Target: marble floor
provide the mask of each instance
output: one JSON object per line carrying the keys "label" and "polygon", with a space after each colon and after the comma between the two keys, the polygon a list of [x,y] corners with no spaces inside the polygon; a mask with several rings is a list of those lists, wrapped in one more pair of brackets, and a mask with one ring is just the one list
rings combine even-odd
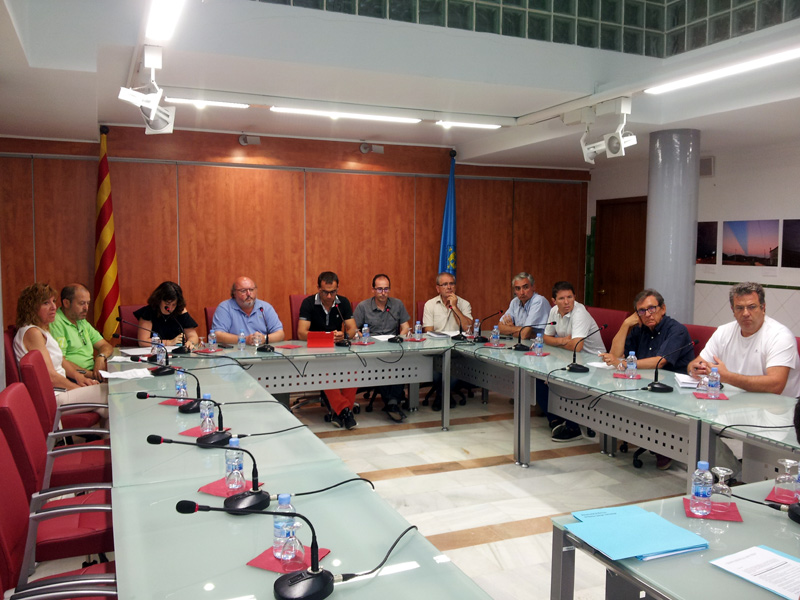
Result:
{"label": "marble floor", "polygon": [[[310,404],[296,413],[354,472],[373,481],[378,493],[493,598],[499,600],[548,600],[550,592],[551,517],[577,510],[630,503],[685,493],[686,467],[676,463],[667,471],[656,470],[654,455],[644,455],[644,468],[633,469],[630,454],[618,453],[612,457],[600,453],[596,440],[582,439],[567,443],[552,443],[546,419],[532,416],[530,469],[513,465],[513,414],[509,399],[490,393],[487,405],[477,395],[451,411],[451,430],[441,431],[439,414],[424,406],[401,424],[391,422],[377,400],[374,411],[357,414],[358,428],[351,431],[341,430],[324,421],[324,409]],[[580,600],[601,600],[604,596],[604,569],[579,551],[576,555],[575,599]],[[36,577],[79,567],[80,561],[44,562],[37,570]]]}

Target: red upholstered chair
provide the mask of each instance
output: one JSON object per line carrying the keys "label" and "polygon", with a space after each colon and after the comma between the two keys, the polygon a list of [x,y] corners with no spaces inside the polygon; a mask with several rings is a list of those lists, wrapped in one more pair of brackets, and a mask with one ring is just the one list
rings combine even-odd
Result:
{"label": "red upholstered chair", "polygon": [[[0,430],[14,451],[13,456],[27,496],[31,499],[30,507],[32,514],[44,508],[49,509],[71,506],[111,505],[110,484],[97,484],[52,488],[45,484],[47,456],[46,444],[41,435],[39,421],[27,390],[23,384],[15,383],[0,392]],[[44,521],[38,528],[35,551],[39,560],[49,560],[53,557],[58,558],[64,553],[65,543],[80,555],[113,551],[113,535],[111,514],[107,511],[86,511],[67,515],[57,519]],[[72,498],[50,499],[65,494],[65,488],[74,493],[81,490],[88,493]]]}
{"label": "red upholstered chair", "polygon": [[303,294],[290,294],[289,298],[290,302],[290,306],[292,330],[292,340],[298,340],[298,329],[297,329],[299,318],[300,307],[303,301],[307,296]]}
{"label": "red upholstered chair", "polygon": [[213,319],[217,306],[206,306],[204,309],[206,328],[207,333],[211,331],[213,323]]}
{"label": "red upholstered chair", "polygon": [[124,347],[138,347],[138,329],[138,320],[133,313],[144,306],[141,305],[119,305],[119,317],[123,320],[129,323],[120,322],[120,345]]}
{"label": "red upholstered chair", "polygon": [[3,331],[4,345],[4,356],[5,368],[6,386],[20,381],[19,370],[13,347],[13,334],[8,331]]}
{"label": "red upholstered chair", "polygon": [[[30,395],[37,413],[43,436],[47,441],[48,455],[48,467],[45,477],[45,486],[111,481],[111,468],[110,447],[101,440],[62,447],[54,449],[57,440],[71,435],[108,434],[108,430],[96,429],[58,429],[59,419],[63,411],[81,407],[86,405],[68,405],[59,410],[46,367],[39,351],[32,351],[25,355],[20,362],[20,371],[22,380]],[[92,452],[79,452],[80,448],[90,448]],[[52,481],[48,478],[52,472]]]}
{"label": "red upholstered chair", "polygon": [[694,347],[695,358],[698,356],[710,338],[717,329],[714,327],[690,324],[685,325],[692,340],[698,339],[698,343]]}
{"label": "red upholstered chair", "polygon": [[[17,592],[42,586],[57,585],[52,582],[27,584],[27,580],[34,564],[34,547],[40,560],[52,560],[82,555],[88,551],[93,554],[104,550],[71,539],[63,539],[58,543],[55,538],[68,534],[72,535],[76,531],[63,524],[50,528],[50,524],[63,519],[66,513],[73,512],[62,508],[29,514],[29,506],[24,487],[13,456],[5,436],[0,432],[0,487],[3,491],[3,508],[0,512],[0,575],[4,590],[8,589],[17,581]],[[105,563],[79,571],[83,573],[113,573],[113,564]],[[108,513],[110,507],[87,507],[82,508],[88,512]],[[109,584],[113,586],[113,576],[108,576]],[[79,572],[64,574],[71,576]],[[64,581],[65,590],[69,584]]]}
{"label": "red upholstered chair", "polygon": [[587,310],[599,326],[607,325],[608,327],[600,332],[600,334],[607,351],[610,349],[614,337],[619,330],[623,322],[631,312],[596,307],[586,306]]}

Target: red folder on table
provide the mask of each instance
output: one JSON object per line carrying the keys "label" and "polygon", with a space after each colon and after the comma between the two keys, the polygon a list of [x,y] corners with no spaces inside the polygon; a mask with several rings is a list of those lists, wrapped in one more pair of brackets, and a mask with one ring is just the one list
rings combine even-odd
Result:
{"label": "red folder on table", "polygon": [[334,347],[334,332],[313,332],[309,331],[307,335],[307,347],[312,348],[317,348]]}

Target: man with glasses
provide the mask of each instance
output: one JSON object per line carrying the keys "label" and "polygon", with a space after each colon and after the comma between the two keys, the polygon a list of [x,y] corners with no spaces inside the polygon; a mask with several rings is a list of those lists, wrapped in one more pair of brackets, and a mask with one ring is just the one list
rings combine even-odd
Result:
{"label": "man with glasses", "polygon": [[527,327],[522,333],[521,338],[526,339],[533,338],[539,333],[543,333],[550,309],[550,305],[545,298],[535,292],[534,279],[529,273],[521,272],[512,279],[512,285],[515,296],[511,301],[508,309],[501,318],[499,322],[500,334],[517,336],[521,330]]}
{"label": "man with glasses", "polygon": [[283,341],[285,336],[282,323],[273,307],[267,302],[257,299],[257,286],[251,278],[242,275],[236,279],[232,285],[230,294],[231,298],[220,303],[215,311],[212,325],[212,329],[216,332],[218,342],[226,344],[237,344],[239,332],[244,332],[246,336],[246,344],[258,346],[264,343],[265,335],[268,343],[273,343]]}
{"label": "man with glasses", "polygon": [[63,365],[68,377],[83,385],[90,382],[81,383],[85,380],[89,380],[93,383],[103,380],[99,370],[107,370],[107,360],[114,349],[86,319],[90,303],[90,293],[86,287],[77,283],[65,286],[61,291],[61,307],[57,310],[55,320],[50,326],[49,331],[58,343],[64,356]]}
{"label": "man with glasses", "polygon": [[[396,335],[405,336],[410,329],[410,316],[400,299],[390,298],[391,286],[388,275],[378,274],[373,277],[372,283],[373,297],[364,300],[358,304],[354,312],[354,317],[357,328],[360,329],[368,323],[371,335]],[[399,422],[405,417],[400,408],[400,403],[403,398],[403,384],[382,386],[376,388],[383,398],[386,406],[386,410],[392,420]]]}
{"label": "man with glasses", "polygon": [[[299,309],[298,336],[300,340],[306,340],[309,331],[322,332],[333,332],[335,341],[353,337],[357,331],[350,301],[346,297],[338,295],[339,279],[335,273],[327,271],[320,274],[317,279],[318,293],[304,299]],[[328,401],[333,412],[331,423],[337,427],[344,427],[349,430],[354,429],[357,424],[352,412],[355,401],[357,388],[324,390],[324,394]]]}
{"label": "man with glasses", "polygon": [[456,281],[455,276],[447,272],[437,274],[436,283],[437,291],[439,295],[427,301],[424,306],[422,323],[424,331],[428,332],[457,331],[460,324],[463,331],[471,326],[473,318],[470,303],[464,299],[456,295]]}
{"label": "man with glasses", "polygon": [[796,397],[800,396],[800,363],[796,339],[788,328],[765,314],[765,292],[760,284],[747,282],[732,286],[729,292],[729,299],[735,321],[718,327],[699,356],[688,365],[687,372],[696,378],[709,375],[712,367],[718,368],[721,382],[752,392],[764,392]]}

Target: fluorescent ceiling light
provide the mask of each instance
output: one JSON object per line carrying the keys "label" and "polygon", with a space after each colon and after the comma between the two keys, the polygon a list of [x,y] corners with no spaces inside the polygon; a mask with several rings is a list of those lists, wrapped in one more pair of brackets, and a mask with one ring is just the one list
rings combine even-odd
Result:
{"label": "fluorescent ceiling light", "polygon": [[497,129],[501,127],[501,125],[493,124],[469,123],[463,122],[441,121],[441,120],[436,122],[436,124],[446,129],[453,127],[478,128],[476,129]]}
{"label": "fluorescent ceiling light", "polygon": [[186,0],[152,0],[146,30],[146,38],[155,41],[165,41],[171,39]]}
{"label": "fluorescent ceiling light", "polygon": [[761,58],[743,62],[738,64],[678,80],[673,82],[643,90],[649,94],[660,94],[712,81],[726,77],[743,73],[800,58],[800,47],[790,50],[774,54]]}
{"label": "fluorescent ceiling light", "polygon": [[413,118],[385,116],[366,114],[338,112],[307,109],[291,108],[273,106],[269,109],[274,112],[314,116],[328,117],[334,120],[341,118],[344,119],[353,119],[377,121],[397,123],[415,124],[421,122],[420,118]]}
{"label": "fluorescent ceiling light", "polygon": [[201,100],[181,98],[165,97],[165,101],[178,104],[189,104],[194,105],[197,109],[202,109],[208,106],[228,108],[237,108],[239,109],[248,108],[250,104],[220,101]]}

